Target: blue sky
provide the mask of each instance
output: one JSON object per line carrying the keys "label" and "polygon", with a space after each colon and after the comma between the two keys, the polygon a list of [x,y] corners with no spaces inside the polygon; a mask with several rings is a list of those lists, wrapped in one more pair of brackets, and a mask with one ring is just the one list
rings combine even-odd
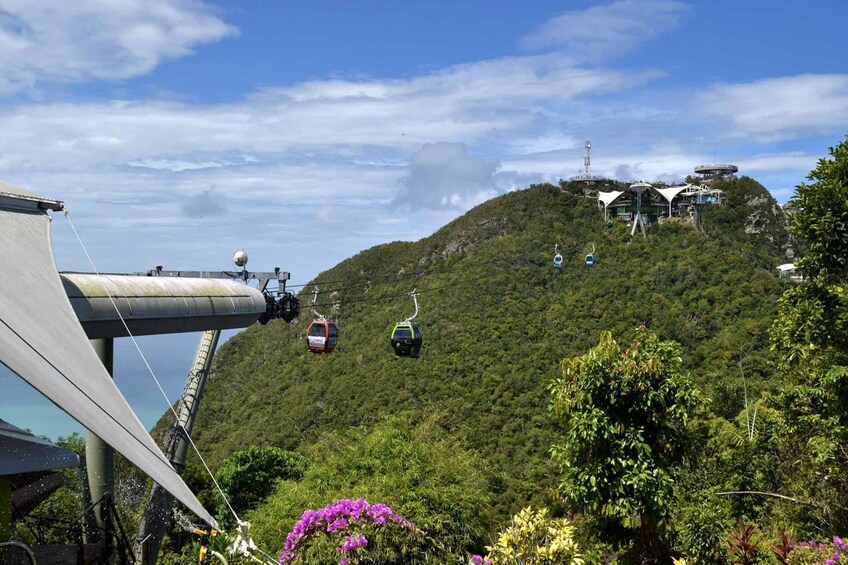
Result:
{"label": "blue sky", "polygon": [[[125,0],[119,2],[42,0],[34,2],[0,1],[0,179],[66,202],[79,232],[101,271],[143,271],[156,265],[186,269],[227,269],[234,249],[247,249],[254,270],[282,267],[300,284],[358,251],[386,241],[421,238],[478,203],[503,192],[575,175],[582,164],[583,140],[591,139],[593,172],[622,180],[675,181],[705,162],[731,162],[767,186],[782,203],[826,151],[848,133],[848,41],[837,23],[848,20],[848,8],[841,2],[620,0],[616,2],[466,1],[413,2]],[[58,412],[14,377],[3,374],[0,416],[48,435],[67,429]],[[167,408],[129,347],[119,343],[118,383],[147,424]],[[197,336],[143,340],[172,400],[180,392]],[[54,250],[61,270],[90,270],[64,218],[54,218]]]}

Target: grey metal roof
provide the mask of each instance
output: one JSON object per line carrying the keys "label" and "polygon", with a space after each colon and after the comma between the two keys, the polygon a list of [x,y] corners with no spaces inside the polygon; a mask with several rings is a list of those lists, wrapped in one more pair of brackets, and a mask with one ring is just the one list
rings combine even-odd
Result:
{"label": "grey metal roof", "polygon": [[61,210],[63,209],[63,202],[47,198],[30,191],[11,184],[6,181],[0,180],[0,208],[23,208]]}
{"label": "grey metal roof", "polygon": [[59,447],[5,421],[0,420],[0,476],[49,470],[68,467],[76,467],[80,464],[78,456],[71,450]]}

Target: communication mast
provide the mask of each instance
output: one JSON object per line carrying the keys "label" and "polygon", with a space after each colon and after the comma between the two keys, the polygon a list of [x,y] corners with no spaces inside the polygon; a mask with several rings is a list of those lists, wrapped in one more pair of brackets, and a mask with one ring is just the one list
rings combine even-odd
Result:
{"label": "communication mast", "polygon": [[591,185],[604,181],[604,178],[591,175],[591,159],[590,155],[591,147],[591,141],[587,140],[584,143],[584,157],[582,170],[575,176],[570,179],[572,181],[576,181]]}

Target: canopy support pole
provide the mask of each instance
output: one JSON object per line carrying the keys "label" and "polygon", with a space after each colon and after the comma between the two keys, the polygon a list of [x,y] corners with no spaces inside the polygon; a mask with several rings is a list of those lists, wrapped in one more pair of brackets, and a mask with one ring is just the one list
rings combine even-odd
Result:
{"label": "canopy support pole", "polygon": [[[86,467],[90,494],[92,499],[96,504],[94,508],[94,515],[98,530],[103,533],[105,526],[105,521],[109,519],[103,503],[104,496],[114,496],[114,449],[91,431],[87,431],[86,442]],[[109,374],[113,377],[114,357],[114,342],[113,338],[90,340],[91,344]]]}

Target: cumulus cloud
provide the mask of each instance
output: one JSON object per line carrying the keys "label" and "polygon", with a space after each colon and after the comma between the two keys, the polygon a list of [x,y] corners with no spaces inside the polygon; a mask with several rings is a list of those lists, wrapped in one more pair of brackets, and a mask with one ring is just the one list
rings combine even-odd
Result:
{"label": "cumulus cloud", "polygon": [[610,4],[565,12],[547,21],[521,40],[522,47],[529,50],[565,49],[567,53],[590,59],[618,54],[629,50],[640,43],[676,27],[689,9],[686,4],[672,0],[620,0]]}
{"label": "cumulus cloud", "polygon": [[199,193],[194,194],[185,199],[181,208],[184,215],[190,217],[223,216],[226,212],[225,199],[210,188]]}
{"label": "cumulus cloud", "polygon": [[753,138],[764,141],[778,141],[804,135],[824,133],[844,133],[848,119],[848,74],[806,74],[802,75],[765,79],[744,83],[717,85],[697,96],[693,111],[705,117],[717,118],[730,124],[730,132],[732,136]]}
{"label": "cumulus cloud", "polygon": [[401,180],[402,187],[394,201],[396,205],[413,209],[462,209],[490,197],[496,193],[493,177],[498,169],[499,163],[471,153],[465,144],[440,142],[426,145],[412,156],[408,175]]}
{"label": "cumulus cloud", "polygon": [[620,164],[613,169],[613,178],[626,182],[631,182],[639,180],[642,180],[643,174],[640,167],[626,164]]}
{"label": "cumulus cloud", "polygon": [[164,60],[185,56],[196,47],[237,34],[237,29],[218,18],[210,7],[199,0],[123,0],[119,2],[105,2],[98,0],[40,0],[36,2],[25,0],[4,0],[0,9],[0,92],[7,93],[35,86],[42,81],[77,82],[93,79],[108,79],[134,77],[149,72]]}

